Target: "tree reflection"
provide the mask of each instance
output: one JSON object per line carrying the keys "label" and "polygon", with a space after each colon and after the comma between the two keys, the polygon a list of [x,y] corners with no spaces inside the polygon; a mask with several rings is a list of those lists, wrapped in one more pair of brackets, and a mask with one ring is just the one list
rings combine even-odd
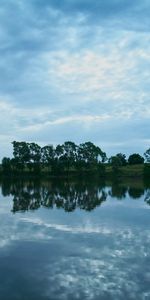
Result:
{"label": "tree reflection", "polygon": [[2,184],[2,192],[3,196],[13,195],[13,203],[12,212],[15,213],[21,211],[35,210],[41,207],[52,208],[63,209],[67,212],[73,211],[77,208],[83,209],[89,211],[100,205],[106,200],[107,196],[103,184],[96,186],[91,184],[83,183],[82,184],[70,182],[62,181],[59,184],[55,182],[45,182],[43,183],[31,181],[27,182],[19,181],[21,182],[14,182],[9,183],[5,180]]}
{"label": "tree reflection", "polygon": [[[144,188],[137,188],[126,185],[119,182],[113,182],[109,183],[109,187],[105,188],[105,182],[72,182],[61,180],[59,182],[54,180],[42,182],[38,181],[11,181],[4,180],[1,184],[1,188],[3,196],[13,196],[13,204],[12,213],[30,211],[43,207],[50,209],[54,208],[61,209],[65,210],[67,212],[71,212],[78,208],[83,210],[90,211],[94,209],[99,206],[106,201],[108,196],[114,197],[118,199],[125,199],[128,194],[132,198],[140,198],[144,193]],[[145,200],[146,204],[150,204],[150,193],[148,188],[147,190]]]}
{"label": "tree reflection", "polygon": [[129,192],[130,197],[134,198],[135,199],[139,198],[144,195],[144,188],[137,188],[129,187],[128,194]]}
{"label": "tree reflection", "polygon": [[125,198],[128,190],[128,187],[120,184],[120,182],[116,181],[114,181],[110,184],[112,184],[111,189],[109,192],[109,195],[112,197],[114,197],[120,200]]}
{"label": "tree reflection", "polygon": [[150,205],[150,190],[148,190],[145,197],[144,201],[149,205]]}

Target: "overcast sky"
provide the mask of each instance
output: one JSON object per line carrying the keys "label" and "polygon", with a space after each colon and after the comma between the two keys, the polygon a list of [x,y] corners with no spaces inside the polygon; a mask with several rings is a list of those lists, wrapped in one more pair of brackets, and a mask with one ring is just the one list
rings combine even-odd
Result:
{"label": "overcast sky", "polygon": [[20,141],[36,142],[41,145],[62,143],[67,140],[71,140],[77,143],[91,141],[98,145],[109,155],[120,152],[128,154],[135,152],[143,153],[150,145],[150,31],[150,0],[144,0],[4,0],[0,0],[0,124],[0,158],[11,155],[12,151],[11,141],[15,140]]}

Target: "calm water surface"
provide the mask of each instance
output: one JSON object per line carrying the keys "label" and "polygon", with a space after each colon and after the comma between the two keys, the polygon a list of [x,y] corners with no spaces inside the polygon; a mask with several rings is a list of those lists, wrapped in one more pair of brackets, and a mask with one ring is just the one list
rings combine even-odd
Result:
{"label": "calm water surface", "polygon": [[47,300],[75,300],[85,299],[89,300],[104,299],[130,299],[143,300],[150,299],[150,188],[141,184],[121,184],[115,183],[105,185],[101,183],[70,183],[60,181],[56,182],[44,182],[40,183],[30,182],[1,182],[0,211],[0,300],[32,300],[36,299]]}

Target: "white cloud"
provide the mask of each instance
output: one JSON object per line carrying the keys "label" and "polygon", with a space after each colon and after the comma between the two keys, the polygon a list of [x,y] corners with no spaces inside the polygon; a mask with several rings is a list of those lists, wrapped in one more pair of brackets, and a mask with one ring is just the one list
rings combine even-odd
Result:
{"label": "white cloud", "polygon": [[[150,116],[149,107],[150,78],[149,74],[150,64],[150,36],[146,28],[148,23],[147,12],[147,2],[145,1],[141,4],[118,2],[113,3],[109,1],[105,3],[74,1],[69,2],[63,1],[59,6],[56,1],[42,3],[33,1],[28,2],[19,1],[10,3],[6,0],[2,5],[0,11],[1,15],[0,48],[1,54],[0,65],[2,74],[0,83],[1,93],[0,101],[1,115],[0,125],[2,146],[1,155],[7,155],[6,148],[10,148],[10,142],[15,139],[22,140],[33,140],[40,143],[49,143],[49,139],[57,144],[72,137],[74,131],[75,142],[79,142],[88,139],[103,146],[107,137],[107,143],[111,146],[110,136],[116,146],[123,143],[120,131],[120,123],[124,123],[123,131],[129,131],[133,134],[139,130],[140,124],[143,132],[140,137],[140,142],[137,146],[137,151],[143,143],[142,141],[148,139],[148,130],[145,124]],[[115,126],[113,134],[109,131],[113,122]],[[128,151],[132,151],[132,144],[128,143]],[[135,120],[138,120],[137,130],[135,130]],[[98,130],[100,134],[99,140],[97,136]],[[126,137],[125,144],[129,141]],[[6,17],[7,13],[11,18]],[[131,19],[131,10],[133,15]],[[137,132],[135,138],[137,141]],[[68,123],[70,127],[69,132]]]}

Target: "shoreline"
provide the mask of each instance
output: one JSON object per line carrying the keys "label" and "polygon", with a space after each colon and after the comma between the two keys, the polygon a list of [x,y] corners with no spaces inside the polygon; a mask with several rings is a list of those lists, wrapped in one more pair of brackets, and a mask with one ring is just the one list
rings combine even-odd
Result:
{"label": "shoreline", "polygon": [[150,179],[150,164],[132,165],[130,165],[119,167],[115,169],[110,165],[106,164],[102,164],[102,168],[98,169],[94,168],[93,169],[75,170],[69,170],[61,171],[61,169],[57,172],[53,172],[45,170],[40,169],[36,171],[22,170],[13,170],[5,172],[2,169],[2,167],[0,167],[0,178],[22,179],[33,178],[46,179],[44,178],[51,179],[69,179],[67,178],[73,179],[90,178],[92,177],[93,179],[97,178],[106,180],[109,179],[115,179],[117,178],[122,180],[127,179]]}

